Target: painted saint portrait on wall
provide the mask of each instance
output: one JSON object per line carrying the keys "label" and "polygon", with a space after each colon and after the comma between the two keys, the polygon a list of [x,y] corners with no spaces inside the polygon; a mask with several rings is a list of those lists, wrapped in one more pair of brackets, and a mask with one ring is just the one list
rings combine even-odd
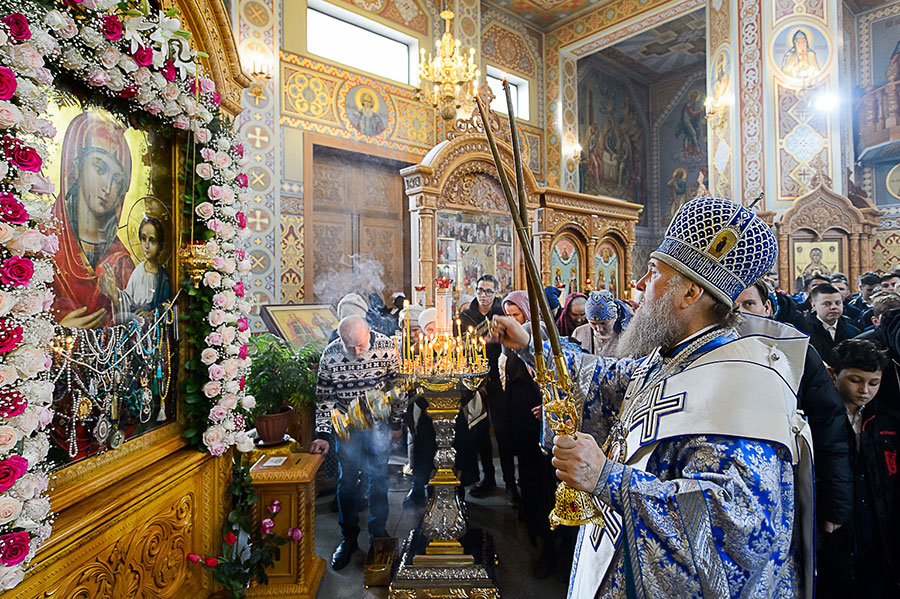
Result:
{"label": "painted saint portrait on wall", "polygon": [[[58,193],[53,209],[58,225],[60,248],[55,260],[59,273],[54,282],[56,320],[66,327],[93,328],[126,322],[137,314],[146,315],[171,297],[171,281],[165,261],[171,259],[174,244],[171,212],[161,200],[150,197],[161,172],[171,172],[169,162],[155,166],[147,133],[130,128],[103,110],[65,107],[54,112],[54,123],[64,134],[62,143],[48,163],[48,173]],[[171,195],[171,188],[162,183],[160,189]]]}
{"label": "painted saint portrait on wall", "polygon": [[805,25],[785,27],[775,37],[772,48],[772,59],[783,75],[789,78],[804,81],[812,80],[821,74],[829,61],[829,44],[825,34],[815,27]]}
{"label": "painted saint portrait on wall", "polygon": [[730,89],[730,58],[727,51],[723,49],[719,53],[716,58],[714,70],[714,76],[713,99],[717,101],[723,99],[728,93]]}
{"label": "painted saint portrait on wall", "polygon": [[387,126],[388,116],[381,100],[374,90],[365,86],[358,86],[347,95],[348,100],[352,98],[352,109],[347,110],[348,117],[352,126],[360,133],[366,136],[373,137],[381,134]]}

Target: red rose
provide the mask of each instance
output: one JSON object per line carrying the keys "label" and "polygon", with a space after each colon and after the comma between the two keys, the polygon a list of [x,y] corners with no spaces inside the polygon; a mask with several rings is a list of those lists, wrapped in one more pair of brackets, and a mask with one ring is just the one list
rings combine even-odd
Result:
{"label": "red rose", "polygon": [[133,58],[136,63],[141,66],[151,66],[153,57],[153,52],[151,48],[143,46],[140,46],[137,51],[132,54]]}
{"label": "red rose", "polygon": [[221,103],[221,95],[218,91],[211,93],[211,101],[212,101],[214,105],[219,106]]}
{"label": "red rose", "polygon": [[33,263],[29,258],[13,256],[4,260],[0,265],[0,283],[15,286],[23,286],[29,283],[33,275],[34,271]]}
{"label": "red rose", "polygon": [[122,37],[124,28],[122,22],[114,15],[106,15],[102,18],[103,20],[102,32],[106,37],[106,38],[113,41],[120,40]]}
{"label": "red rose", "polygon": [[28,403],[24,396],[17,390],[7,389],[0,390],[0,417],[9,418],[16,416],[23,413],[27,407]]}
{"label": "red rose", "polygon": [[245,213],[238,211],[235,216],[237,223],[240,228],[247,228],[247,219]]}
{"label": "red rose", "polygon": [[0,493],[5,492],[10,489],[21,476],[24,475],[28,467],[28,460],[18,455],[12,455],[0,462]]}
{"label": "red rose", "polygon": [[27,532],[21,531],[1,536],[0,537],[0,562],[5,566],[14,566],[22,563],[30,552],[30,537]]}
{"label": "red rose", "polygon": [[175,61],[171,60],[167,60],[159,71],[162,76],[166,78],[166,81],[175,81]]}
{"label": "red rose", "polygon": [[7,145],[6,152],[7,156],[12,164],[23,170],[33,172],[39,172],[42,164],[42,159],[35,149],[17,142]]}
{"label": "red rose", "polygon": [[244,297],[246,291],[243,283],[244,282],[240,281],[232,287],[232,291],[234,292],[237,297]]}
{"label": "red rose", "polygon": [[0,195],[0,220],[12,224],[20,224],[28,222],[29,218],[29,214],[23,204],[16,199],[10,192],[2,192]]}
{"label": "red rose", "polygon": [[7,319],[2,319],[0,322],[0,354],[9,352],[15,349],[20,343],[23,337],[23,327],[18,325],[14,326],[13,322]]}
{"label": "red rose", "polygon": [[1,19],[7,26],[10,37],[19,42],[26,40],[31,38],[32,34],[29,27],[28,19],[22,13],[13,13]]}
{"label": "red rose", "polygon": [[196,563],[200,562],[201,558],[198,554],[192,553],[188,553],[187,555],[187,559],[192,562]]}
{"label": "red rose", "polygon": [[213,568],[217,566],[218,562],[217,558],[213,557],[209,557],[204,560],[204,563],[206,567]]}
{"label": "red rose", "polygon": [[237,183],[240,187],[245,188],[248,186],[248,178],[246,174],[247,173],[241,173],[237,175],[236,180]]}
{"label": "red rose", "polygon": [[17,88],[17,81],[14,72],[9,68],[0,66],[0,100],[8,100],[12,98]]}
{"label": "red rose", "polygon": [[130,98],[136,95],[137,91],[137,87],[133,84],[122,89],[117,95],[121,98]]}
{"label": "red rose", "polygon": [[242,158],[244,155],[244,148],[242,144],[235,144],[232,148],[235,154]]}
{"label": "red rose", "polygon": [[237,542],[237,538],[234,534],[233,532],[229,531],[228,533],[224,535],[224,541],[227,545],[232,546]]}
{"label": "red rose", "polygon": [[273,500],[267,508],[268,511],[273,514],[277,514],[281,509],[281,502],[278,500]]}

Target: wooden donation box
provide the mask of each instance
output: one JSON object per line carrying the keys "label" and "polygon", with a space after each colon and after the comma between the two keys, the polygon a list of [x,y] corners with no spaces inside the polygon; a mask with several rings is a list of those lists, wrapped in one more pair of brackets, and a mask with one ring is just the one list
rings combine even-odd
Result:
{"label": "wooden donation box", "polygon": [[303,532],[303,538],[295,543],[289,542],[281,546],[280,559],[267,571],[269,582],[268,586],[254,585],[248,590],[247,597],[276,597],[284,599],[315,598],[325,567],[324,559],[315,555],[315,515],[314,511],[315,477],[323,458],[320,454],[292,453],[286,455],[265,455],[252,466],[250,472],[259,500],[256,505],[254,526],[258,526],[261,519],[267,517],[264,508],[274,500],[280,501],[282,508],[280,515],[274,519],[276,535],[285,536],[288,528],[297,527]]}

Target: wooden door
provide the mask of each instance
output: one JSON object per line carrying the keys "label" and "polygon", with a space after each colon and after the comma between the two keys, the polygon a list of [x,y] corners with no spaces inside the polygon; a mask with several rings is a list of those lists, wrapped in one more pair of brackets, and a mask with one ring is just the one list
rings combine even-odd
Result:
{"label": "wooden door", "polygon": [[[409,217],[408,206],[399,171],[406,163],[323,146],[315,146],[313,154],[313,193],[311,226],[313,243],[312,260],[312,281],[308,281],[306,287],[306,301],[320,301],[313,291],[317,278],[334,269],[353,268],[354,261],[351,257],[371,258],[379,262],[383,269],[382,288],[365,290],[380,292],[388,302],[391,292],[404,290],[408,295],[411,278],[410,268]],[[353,290],[338,290],[345,293]]]}

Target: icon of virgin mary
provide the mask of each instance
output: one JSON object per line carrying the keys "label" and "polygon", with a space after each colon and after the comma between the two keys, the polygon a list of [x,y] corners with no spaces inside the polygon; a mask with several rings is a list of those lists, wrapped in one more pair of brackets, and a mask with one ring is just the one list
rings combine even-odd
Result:
{"label": "icon of virgin mary", "polygon": [[117,236],[118,223],[131,177],[131,157],[123,126],[97,112],[83,112],[72,120],[66,131],[61,151],[60,170],[60,191],[52,211],[60,226],[60,248],[55,258],[59,272],[54,284],[56,317],[60,324],[71,327],[92,328],[113,324],[113,302],[119,289],[124,289],[134,269],[134,263],[127,249]]}

